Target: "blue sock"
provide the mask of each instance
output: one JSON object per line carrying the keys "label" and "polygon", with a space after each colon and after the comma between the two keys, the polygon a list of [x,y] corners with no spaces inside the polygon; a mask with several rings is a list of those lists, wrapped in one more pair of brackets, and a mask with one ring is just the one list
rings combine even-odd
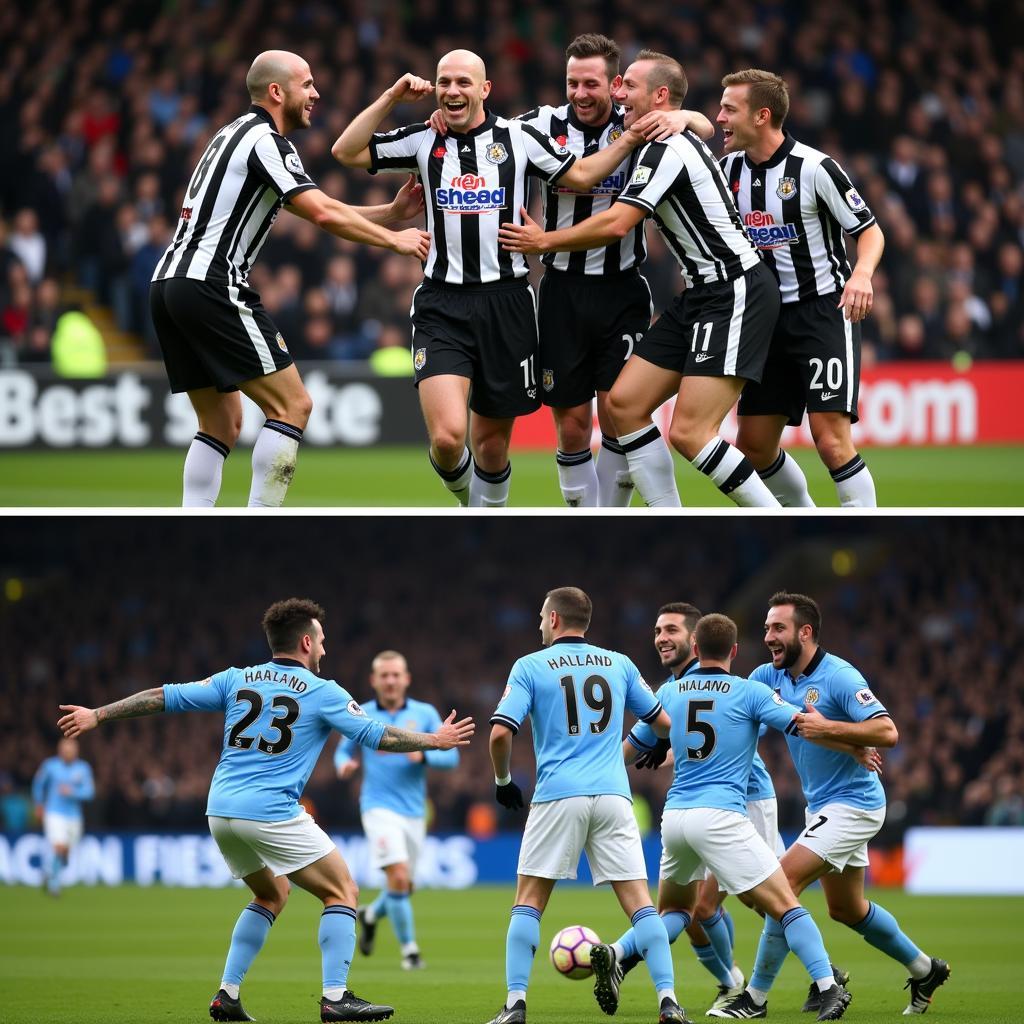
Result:
{"label": "blue sock", "polygon": [[508,991],[523,991],[527,990],[535,954],[540,942],[540,925],[541,913],[537,909],[523,905],[517,905],[512,908],[506,943],[506,978]]}
{"label": "blue sock", "polygon": [[63,865],[61,858],[58,854],[52,852],[46,876],[47,878],[47,885],[50,892],[59,892],[61,887],[60,876]]}
{"label": "blue sock", "polygon": [[884,908],[874,903],[869,903],[869,909],[863,920],[851,927],[870,944],[902,964],[907,965],[921,954],[921,950],[902,932],[895,918]]}
{"label": "blue sock", "polygon": [[388,913],[388,909],[387,898],[388,894],[386,890],[382,890],[370,906],[371,911],[375,921],[385,918]]}
{"label": "blue sock", "polygon": [[[716,980],[720,984],[727,984],[732,987],[731,972],[725,972],[722,964],[710,942],[700,946],[692,945],[691,947],[699,962]],[[724,980],[728,976],[728,981]]]}
{"label": "blue sock", "polygon": [[637,911],[630,920],[636,937],[636,946],[644,959],[657,991],[674,988],[674,976],[672,960],[665,923],[652,905]]}
{"label": "blue sock", "polygon": [[753,972],[749,983],[750,987],[766,992],[770,990],[781,968],[789,949],[783,929],[778,921],[766,915],[764,927],[759,944]]}
{"label": "blue sock", "polygon": [[690,914],[684,911],[667,911],[660,914],[665,925],[668,940],[670,944],[674,943],[682,932],[690,925],[692,919]]}
{"label": "blue sock", "polygon": [[625,959],[637,955],[636,935],[634,930],[631,926],[616,940],[615,945],[619,947],[622,951],[621,959]]}
{"label": "blue sock", "polygon": [[236,985],[240,985],[253,961],[261,949],[276,915],[266,908],[251,902],[242,911],[237,921],[231,937],[231,942],[222,977],[223,981]]}
{"label": "blue sock", "polygon": [[387,891],[386,896],[387,915],[390,919],[399,942],[402,946],[415,941],[415,933],[413,915],[409,893]]}
{"label": "blue sock", "polygon": [[348,975],[356,942],[355,921],[355,910],[343,905],[331,905],[323,910],[320,920],[318,940],[322,956],[323,989],[346,988]]}
{"label": "blue sock", "polygon": [[731,985],[731,971],[733,959],[733,950],[728,928],[724,919],[724,912],[719,908],[711,917],[700,921],[701,926],[707,935],[721,967],[723,973],[718,976],[721,984]]}
{"label": "blue sock", "polygon": [[720,909],[729,934],[730,947],[734,948],[735,944],[735,929],[733,920],[729,911],[722,907]]}
{"label": "blue sock", "polygon": [[825,949],[820,931],[807,910],[800,905],[786,912],[780,920],[784,933],[786,943],[806,968],[812,980],[831,977],[832,973],[829,957]]}

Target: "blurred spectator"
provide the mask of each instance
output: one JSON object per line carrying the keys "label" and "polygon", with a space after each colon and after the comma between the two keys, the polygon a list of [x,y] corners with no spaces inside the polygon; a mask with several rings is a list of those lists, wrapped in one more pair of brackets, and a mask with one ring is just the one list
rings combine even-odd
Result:
{"label": "blurred spectator", "polygon": [[27,272],[29,283],[34,285],[41,281],[46,270],[47,254],[46,240],[39,230],[38,217],[35,210],[26,208],[18,211],[14,218],[12,230],[8,242],[9,248],[21,261]]}

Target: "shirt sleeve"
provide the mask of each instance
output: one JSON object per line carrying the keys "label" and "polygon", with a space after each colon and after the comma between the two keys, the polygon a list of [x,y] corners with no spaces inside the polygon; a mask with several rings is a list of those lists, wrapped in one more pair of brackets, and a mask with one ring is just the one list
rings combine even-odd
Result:
{"label": "shirt sleeve", "polygon": [[250,154],[248,161],[249,169],[255,174],[284,201],[302,191],[317,187],[305,171],[298,155],[292,143],[281,135],[272,132],[263,136],[257,141]]}
{"label": "shirt sleeve", "polygon": [[[425,139],[425,133],[433,131],[426,124],[415,124],[383,133],[375,133],[371,136],[368,146],[371,158],[370,173],[386,172],[418,171],[417,154]],[[434,133],[439,144],[444,147],[444,138]]]}
{"label": "shirt sleeve", "polygon": [[626,701],[628,709],[642,722],[647,723],[657,718],[663,708],[661,702],[648,685],[633,662],[629,659],[625,659],[628,671]]}
{"label": "shirt sleeve", "polygon": [[[633,746],[642,751],[652,750],[659,740],[650,725],[643,721],[639,721],[633,727],[626,738]],[[661,699],[669,683],[665,683],[656,694],[659,704],[658,708],[659,712],[664,707]]]}
{"label": "shirt sleeve", "polygon": [[74,795],[77,800],[86,801],[92,800],[95,794],[94,778],[91,768],[88,764],[83,764],[83,774],[76,787]]}
{"label": "shirt sleeve", "polygon": [[47,789],[49,781],[50,769],[50,762],[47,760],[42,763],[33,777],[32,788],[32,799],[35,804],[41,804],[45,803]]}
{"label": "shirt sleeve", "polygon": [[[458,748],[452,748],[448,750],[428,750],[424,752],[425,763],[432,769],[447,770],[453,769],[458,765],[460,757]],[[440,727],[443,721],[437,709],[428,704],[425,709],[424,732],[434,732]]]}
{"label": "shirt sleeve", "polygon": [[860,722],[888,714],[887,710],[873,693],[861,673],[850,664],[838,669],[830,681],[830,689],[832,698],[852,722]]}
{"label": "shirt sleeve", "polygon": [[831,158],[825,158],[814,173],[815,190],[819,200],[824,203],[832,215],[848,233],[855,236],[876,222],[874,215],[856,189],[841,166]]}
{"label": "shirt sleeve", "polygon": [[502,724],[516,734],[532,707],[532,687],[528,673],[521,658],[512,668],[507,685],[496,709],[490,719],[490,724]]}
{"label": "shirt sleeve", "polygon": [[792,717],[799,713],[800,709],[783,700],[779,694],[763,683],[748,680],[746,696],[749,713],[755,720],[773,727],[787,734],[796,735],[797,731]]}
{"label": "shirt sleeve", "polygon": [[774,669],[770,663],[764,663],[753,670],[750,674],[748,678],[752,680],[766,684],[769,688],[774,689],[773,683],[774,679]]}
{"label": "shirt sleeve", "polygon": [[674,184],[684,164],[678,153],[664,143],[649,143],[641,150],[631,177],[626,187],[617,199],[652,213]]}
{"label": "shirt sleeve", "polygon": [[576,162],[576,157],[564,146],[528,123],[522,122],[522,140],[528,160],[527,173],[543,179],[551,184],[555,182]]}
{"label": "shirt sleeve", "polygon": [[192,682],[164,684],[163,689],[165,704],[165,711],[172,713],[190,711],[215,711],[224,710],[226,706],[225,696],[228,679],[228,672],[222,672],[201,680]]}
{"label": "shirt sleeve", "polygon": [[331,727],[356,744],[373,749],[378,749],[386,729],[385,723],[369,718],[361,706],[343,687],[328,680],[320,706],[320,715]]}
{"label": "shirt sleeve", "polygon": [[345,764],[354,759],[355,750],[358,745],[355,741],[343,736],[335,748],[334,759],[335,771],[339,769]]}

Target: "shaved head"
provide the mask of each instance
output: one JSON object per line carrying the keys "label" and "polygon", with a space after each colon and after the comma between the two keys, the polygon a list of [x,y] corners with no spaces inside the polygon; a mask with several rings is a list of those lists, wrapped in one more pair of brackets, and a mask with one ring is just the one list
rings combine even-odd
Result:
{"label": "shaved head", "polygon": [[471,51],[463,49],[457,49],[446,54],[438,61],[438,76],[440,77],[443,68],[452,74],[457,69],[470,72],[475,81],[481,82],[486,80],[486,70],[484,62],[479,55]]}
{"label": "shaved head", "polygon": [[276,83],[286,88],[291,79],[296,78],[304,79],[310,74],[306,61],[295,53],[281,50],[270,50],[260,53],[254,60],[246,76],[246,85],[251,98],[254,102],[264,99],[271,84]]}

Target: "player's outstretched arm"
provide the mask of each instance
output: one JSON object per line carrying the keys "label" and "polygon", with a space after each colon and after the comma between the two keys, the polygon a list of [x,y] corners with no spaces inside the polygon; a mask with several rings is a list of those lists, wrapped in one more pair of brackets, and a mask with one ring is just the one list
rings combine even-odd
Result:
{"label": "player's outstretched arm", "polygon": [[698,111],[683,110],[653,110],[639,119],[631,126],[631,130],[640,134],[647,142],[662,141],[688,130],[692,131],[706,143],[715,136],[715,127],[707,117]]}
{"label": "player's outstretched arm", "polygon": [[613,143],[587,157],[575,161],[558,179],[558,184],[582,192],[587,192],[614,172],[629,155],[631,151],[644,141],[641,135],[631,130],[625,132]]}
{"label": "player's outstretched arm", "polygon": [[107,720],[138,717],[160,713],[166,709],[163,688],[157,687],[142,691],[116,702],[94,709],[71,705],[60,705],[58,709],[68,712],[58,720],[58,726],[66,737],[72,738],[97,727],[102,722]]}
{"label": "player's outstretched arm", "polygon": [[373,223],[386,226],[396,225],[416,217],[423,212],[425,206],[423,188],[414,174],[410,175],[391,203],[374,206],[353,206],[354,210]]}
{"label": "player's outstretched arm", "polygon": [[433,83],[408,73],[403,76],[357,116],[353,120],[334,143],[331,152],[335,159],[346,166],[367,169],[371,167],[370,139],[386,116],[400,103],[416,101],[433,92]]}
{"label": "player's outstretched arm", "polygon": [[456,747],[468,745],[475,730],[475,722],[469,717],[456,721],[455,717],[456,711],[452,710],[449,715],[434,733],[423,733],[401,729],[393,726],[387,726],[377,749],[392,752],[406,752],[428,750],[448,750]]}
{"label": "player's outstretched arm", "polygon": [[621,239],[645,218],[645,211],[635,206],[623,203],[613,203],[610,208],[584,220],[578,225],[546,233],[538,223],[529,217],[525,208],[521,208],[522,224],[506,223],[499,229],[499,239],[504,250],[526,254],[539,254],[547,252],[580,251],[607,245]]}
{"label": "player's outstretched arm", "polygon": [[842,743],[865,747],[894,747],[900,739],[895,724],[888,715],[881,715],[859,722],[847,722],[831,720],[824,717],[813,705],[806,705],[807,710],[794,715],[792,721],[796,724],[798,734],[803,738],[829,746],[826,741],[838,741]]}

